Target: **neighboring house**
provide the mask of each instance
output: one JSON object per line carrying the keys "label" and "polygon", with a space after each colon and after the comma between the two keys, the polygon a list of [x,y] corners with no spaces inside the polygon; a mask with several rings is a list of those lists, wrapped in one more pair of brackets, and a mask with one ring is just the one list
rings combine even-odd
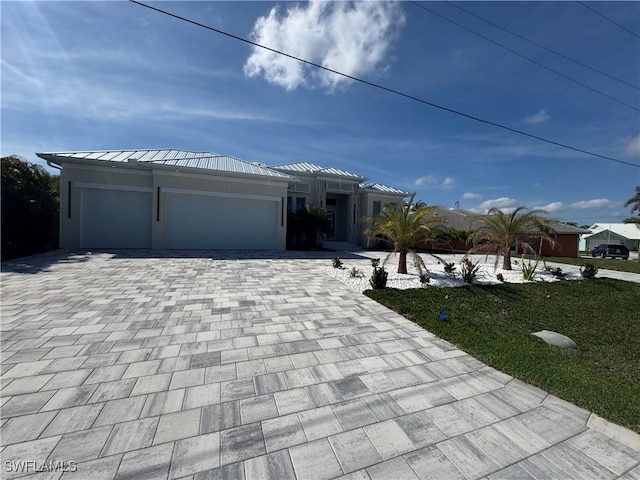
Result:
{"label": "neighboring house", "polygon": [[60,215],[61,247],[65,249],[108,248],[183,249],[211,249],[284,250],[286,245],[287,209],[294,210],[307,204],[320,206],[328,212],[333,224],[332,240],[363,245],[365,226],[359,219],[373,215],[382,203],[401,203],[408,193],[378,184],[364,185],[366,178],[349,172],[305,163],[296,163],[272,167],[210,152],[196,152],[168,149],[134,150],[37,153],[40,158],[61,169]]}
{"label": "neighboring house", "polygon": [[640,224],[628,223],[596,223],[590,227],[591,233],[582,235],[580,241],[580,250],[589,251],[603,243],[614,244],[623,244],[631,251],[638,251],[640,240]]}
{"label": "neighboring house", "polygon": [[[551,245],[547,242],[543,242],[541,253],[543,256],[578,257],[578,246],[580,234],[588,233],[589,231],[549,219],[548,226],[555,231],[555,246]],[[438,216],[442,219],[441,226],[447,228],[453,228],[460,231],[471,231],[478,226],[478,214],[469,211],[457,209],[450,209],[440,206],[435,206],[433,214]],[[427,242],[419,247],[445,251],[466,251],[472,247],[463,240],[456,240],[447,242],[437,241]],[[536,252],[540,251],[539,238],[531,237],[528,242]],[[518,246],[515,253],[522,254],[522,247]],[[520,239],[526,242],[527,238]]]}

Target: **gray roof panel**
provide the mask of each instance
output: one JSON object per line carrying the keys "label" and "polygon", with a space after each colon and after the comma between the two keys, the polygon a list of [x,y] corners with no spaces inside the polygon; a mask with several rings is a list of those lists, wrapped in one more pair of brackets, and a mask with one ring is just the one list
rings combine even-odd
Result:
{"label": "gray roof panel", "polygon": [[360,186],[361,189],[369,191],[375,191],[383,193],[399,195],[406,196],[410,196],[411,193],[398,189],[394,187],[387,186],[379,183],[374,183],[366,185],[362,184]]}
{"label": "gray roof panel", "polygon": [[196,152],[172,149],[141,150],[139,150],[62,152],[50,152],[36,154],[41,157],[53,160],[74,159],[116,162],[124,163],[134,159],[140,163],[172,166],[205,170],[213,172],[225,172],[285,179],[294,179],[286,174],[256,163],[251,163],[232,157],[209,152]]}

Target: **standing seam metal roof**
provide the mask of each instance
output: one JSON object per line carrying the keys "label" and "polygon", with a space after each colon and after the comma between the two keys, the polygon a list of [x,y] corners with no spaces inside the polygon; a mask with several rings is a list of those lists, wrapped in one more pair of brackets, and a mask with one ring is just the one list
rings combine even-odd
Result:
{"label": "standing seam metal roof", "polygon": [[378,183],[368,184],[369,185],[361,184],[360,189],[372,191],[370,190],[377,191],[383,193],[396,194],[404,196],[408,196],[411,195],[409,192],[403,191],[399,189],[381,184]]}
{"label": "standing seam metal roof", "polygon": [[306,162],[296,162],[298,163],[285,164],[273,166],[271,168],[281,171],[304,173],[310,173],[315,174],[320,173],[335,176],[346,177],[355,179],[364,179],[365,177],[343,170],[330,167],[324,167]]}
{"label": "standing seam metal roof", "polygon": [[171,149],[161,149],[157,150],[136,150],[81,152],[52,152],[36,154],[40,156],[93,160],[125,163],[134,160],[141,163],[168,165],[179,167],[203,169],[204,170],[246,174],[287,179],[292,179],[291,176],[256,163],[251,163],[232,157],[209,152],[195,152]]}

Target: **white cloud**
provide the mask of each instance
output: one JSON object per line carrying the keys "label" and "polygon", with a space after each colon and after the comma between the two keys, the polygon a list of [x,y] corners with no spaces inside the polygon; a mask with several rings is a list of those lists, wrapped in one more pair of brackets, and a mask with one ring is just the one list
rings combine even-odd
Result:
{"label": "white cloud", "polygon": [[538,207],[536,207],[537,210],[541,210],[550,213],[561,211],[564,207],[564,204],[561,202],[552,202],[544,206]]}
{"label": "white cloud", "polygon": [[523,120],[524,123],[531,124],[536,124],[546,122],[552,118],[544,108],[536,113],[528,116]]}
{"label": "white cloud", "polygon": [[582,209],[599,208],[603,208],[615,206],[615,202],[607,199],[593,199],[591,200],[585,200],[572,203],[570,206],[574,208]]}
{"label": "white cloud", "polygon": [[488,211],[492,208],[497,208],[502,210],[506,212],[510,212],[517,208],[518,204],[518,200],[508,197],[499,197],[501,198],[491,199],[486,201],[477,206],[473,211],[478,211],[482,213],[486,213]]}
{"label": "white cloud", "polygon": [[475,193],[469,192],[465,193],[464,193],[462,197],[464,199],[480,199],[484,196],[483,195]]}
{"label": "white cloud", "polygon": [[430,183],[435,183],[436,181],[435,177],[431,175],[427,175],[429,176],[423,176],[415,180],[414,185],[419,186],[421,186]]}
{"label": "white cloud", "polygon": [[454,185],[455,181],[455,179],[451,177],[446,177],[444,181],[442,183],[442,187],[445,188],[450,188]]}
{"label": "white cloud", "polygon": [[640,135],[624,139],[623,141],[625,145],[625,153],[629,155],[636,156],[640,155]]}
{"label": "white cloud", "polygon": [[[274,7],[268,15],[257,20],[251,33],[251,39],[260,44],[352,76],[360,76],[385,69],[385,65],[381,65],[405,20],[400,4],[396,2],[324,2],[313,0],[307,4],[290,6],[281,16],[279,7]],[[297,61],[255,46],[244,66],[245,74],[250,77],[261,75],[269,82],[291,90],[303,85],[312,86],[311,79],[316,80],[324,87],[331,89],[351,81],[344,77],[308,66]]]}

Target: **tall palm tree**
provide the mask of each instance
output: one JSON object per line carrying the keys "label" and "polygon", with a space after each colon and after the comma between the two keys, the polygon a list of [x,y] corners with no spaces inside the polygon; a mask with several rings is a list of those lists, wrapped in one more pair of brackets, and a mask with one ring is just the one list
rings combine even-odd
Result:
{"label": "tall palm tree", "polygon": [[413,249],[418,242],[432,238],[434,226],[441,221],[435,216],[427,217],[433,208],[424,204],[417,205],[414,201],[415,197],[415,192],[409,200],[401,207],[385,204],[379,216],[367,218],[374,223],[371,228],[366,231],[366,235],[373,238],[379,236],[381,240],[393,245],[394,252],[399,252],[398,273],[407,274],[407,254],[411,253],[417,257]]}
{"label": "tall palm tree", "polygon": [[[490,209],[488,214],[477,218],[477,227],[467,240],[474,245],[470,252],[479,251],[491,251],[503,256],[503,270],[511,270],[511,248],[516,245],[520,237],[536,237],[554,244],[553,231],[547,224],[547,220],[539,215],[540,211],[530,210],[523,206],[516,208],[510,215],[497,208]],[[536,253],[527,242],[522,242],[522,247],[529,250],[534,254]]]}
{"label": "tall palm tree", "polygon": [[635,186],[635,194],[625,202],[624,206],[626,207],[631,206],[631,212],[632,216],[635,212],[638,212],[637,215],[640,216],[640,186]]}

